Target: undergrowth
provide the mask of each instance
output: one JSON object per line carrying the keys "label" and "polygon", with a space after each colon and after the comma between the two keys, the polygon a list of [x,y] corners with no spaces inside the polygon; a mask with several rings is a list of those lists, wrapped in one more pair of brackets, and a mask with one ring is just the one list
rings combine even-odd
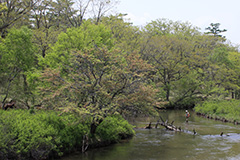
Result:
{"label": "undergrowth", "polygon": [[[6,111],[0,110],[0,160],[11,159],[34,159],[38,160],[48,159],[52,157],[58,157],[70,152],[77,150],[82,147],[82,136],[90,134],[90,124],[89,120],[83,119],[77,115],[71,114],[66,114],[59,116],[57,112],[51,111],[37,111],[33,114],[25,110],[12,110]],[[112,141],[116,142],[125,137],[134,134],[132,127],[126,120],[119,116],[111,116],[104,119],[102,123],[98,126],[95,135],[90,137],[98,137],[99,141]]]}
{"label": "undergrowth", "polygon": [[197,106],[193,109],[197,112],[207,114],[212,116],[213,117],[220,117],[225,118],[229,120],[236,121],[240,121],[240,100],[214,100],[210,101],[205,101],[204,103],[196,105]]}

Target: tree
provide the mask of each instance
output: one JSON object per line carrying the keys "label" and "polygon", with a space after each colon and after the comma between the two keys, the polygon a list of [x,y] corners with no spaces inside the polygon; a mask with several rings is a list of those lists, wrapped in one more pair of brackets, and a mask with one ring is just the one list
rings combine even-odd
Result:
{"label": "tree", "polygon": [[0,20],[0,24],[3,24],[2,13],[8,10],[7,9],[6,3],[2,2],[0,4],[0,15],[1,19]]}
{"label": "tree", "polygon": [[[71,24],[73,24],[71,25],[77,27],[81,26],[81,25],[83,22],[86,15],[91,11],[90,8],[90,7],[92,0],[79,0],[75,3],[75,7],[73,8],[77,8],[75,10],[75,14],[72,15],[74,16],[67,18],[69,19]],[[71,10],[73,10],[72,8]]]}
{"label": "tree", "polygon": [[223,92],[222,88],[219,88],[217,85],[216,77],[218,73],[218,66],[211,62],[210,60],[214,50],[222,45],[214,36],[202,35],[198,35],[200,36],[195,36],[192,42],[193,48],[191,52],[191,56],[188,65],[191,71],[191,74],[194,74],[195,80],[196,78],[195,82],[200,82],[198,87],[197,90],[198,95],[197,93],[198,98],[206,99],[208,97]]}
{"label": "tree", "polygon": [[[201,98],[205,98],[210,95],[222,92],[223,94],[223,88],[220,88],[217,81],[219,74],[219,66],[209,61],[213,56],[213,51],[223,46],[221,39],[214,37],[216,36],[201,35],[198,30],[187,23],[183,23],[183,24],[171,21],[161,20],[153,21],[147,25],[144,31],[145,37],[142,52],[144,59],[148,61],[156,69],[152,73],[151,79],[156,85],[156,87],[162,88],[164,94],[163,98],[170,102],[173,106],[192,105]],[[220,61],[224,60],[224,52],[219,51],[218,53],[223,56],[217,56]]]}
{"label": "tree", "polygon": [[170,20],[164,19],[158,19],[155,21],[153,21],[146,25],[144,29],[144,34],[145,38],[142,47],[143,47],[141,52],[145,60],[146,60],[155,67],[154,76],[153,81],[159,85],[159,81],[163,88],[165,94],[165,98],[168,102],[170,95],[171,87],[171,83],[179,80],[186,75],[189,71],[189,61],[193,47],[193,45],[188,41],[193,41],[194,36],[201,35],[197,28],[188,23],[175,22]]}
{"label": "tree", "polygon": [[224,29],[222,30],[218,27],[220,27],[220,23],[211,23],[209,27],[208,27],[204,29],[209,31],[204,33],[212,35],[216,37],[221,37],[226,38],[220,34],[223,32],[226,32],[228,30]]}
{"label": "tree", "polygon": [[78,27],[82,25],[84,21],[84,20],[91,19],[97,24],[99,23],[102,17],[106,15],[106,13],[110,11],[117,3],[117,1],[115,0],[109,1],[111,0],[79,0],[75,1],[71,0],[57,0],[54,4],[55,16],[56,14],[59,20],[59,25],[63,24],[69,28],[70,27]]}
{"label": "tree", "polygon": [[45,58],[41,58],[39,59],[40,63],[43,63],[43,66],[48,66],[52,68],[56,68],[60,66],[61,66],[62,69],[65,65],[69,64],[69,57],[72,50],[82,50],[86,48],[93,48],[96,46],[100,47],[107,46],[108,50],[109,49],[113,46],[113,42],[110,37],[112,37],[111,32],[106,26],[102,25],[97,26],[93,24],[89,21],[84,23],[84,24],[77,28],[69,28],[66,33],[62,32],[58,37],[58,41],[56,43],[52,48],[52,50]]}
{"label": "tree", "polygon": [[169,100],[171,88],[171,84],[173,81],[177,81],[182,78],[182,77],[188,73],[187,60],[187,55],[190,51],[190,49],[186,40],[181,39],[178,37],[173,35],[171,36],[166,36],[154,37],[150,39],[146,50],[145,51],[146,56],[147,56],[149,61],[155,69],[154,74],[154,81],[158,83],[160,81],[163,86],[163,88],[165,92],[165,97],[168,102]]}
{"label": "tree", "polygon": [[[127,54],[114,47],[111,31],[101,24],[97,25],[84,23],[80,28],[74,28],[70,29],[65,33],[60,34],[58,41],[53,48],[53,52],[48,54],[42,61],[43,64],[49,66],[49,68],[45,68],[41,77],[42,84],[39,92],[46,98],[48,102],[51,102],[58,108],[70,106],[84,113],[88,112],[96,116],[103,116],[106,114],[118,111],[120,113],[133,111],[138,112],[145,110],[150,112],[153,108],[150,104],[154,102],[154,95],[155,90],[149,88],[149,86],[145,83],[148,72],[151,68],[151,66],[142,60],[138,54],[134,53]],[[139,93],[144,93],[145,96],[139,95]],[[133,101],[137,99],[140,101]]]}
{"label": "tree", "polygon": [[27,104],[31,93],[28,89],[28,86],[26,78],[26,73],[34,66],[34,62],[35,57],[34,52],[34,47],[31,42],[32,32],[27,27],[23,27],[20,29],[10,29],[9,33],[2,43],[0,43],[0,60],[1,64],[0,69],[0,75],[2,79],[1,86],[2,93],[3,97],[0,97],[4,107],[5,102],[8,97],[12,98]]}
{"label": "tree", "polygon": [[233,66],[234,72],[234,74],[232,74],[231,79],[230,81],[233,86],[229,87],[230,88],[233,90],[232,94],[232,98],[240,99],[240,82],[239,80],[240,68],[239,64],[240,60],[239,52],[237,51],[230,51],[228,55],[229,60],[230,60],[234,67]]}
{"label": "tree", "polygon": [[103,16],[105,16],[105,14],[113,8],[118,2],[117,0],[93,0],[92,7],[92,9],[94,16],[93,16],[95,20],[95,23],[98,24]]}
{"label": "tree", "polygon": [[102,17],[102,20],[100,24],[103,24],[107,26],[111,29],[113,35],[114,41],[115,46],[128,53],[136,52],[140,52],[141,47],[140,47],[143,37],[142,39],[142,34],[139,28],[134,26],[131,25],[133,24],[124,21],[124,16],[127,16],[124,14],[119,14],[115,16],[112,16],[114,15],[107,17]]}
{"label": "tree", "polygon": [[5,37],[6,35],[6,30],[10,28],[14,25],[16,25],[15,23],[20,21],[21,20],[23,21],[24,16],[26,16],[34,6],[36,4],[37,0],[25,0],[21,1],[17,0],[2,0],[1,3],[1,5],[5,5],[6,7],[6,8],[1,10],[0,15],[0,32],[2,37]]}
{"label": "tree", "polygon": [[238,57],[236,53],[238,53],[236,51],[232,51],[226,46],[223,46],[216,48],[213,52],[210,57],[210,61],[215,64],[217,69],[216,73],[217,73],[215,78],[217,86],[223,88],[224,88],[225,91],[228,91],[228,93],[222,96],[224,97],[229,96],[229,93],[231,93],[232,98],[235,98],[234,94],[239,90],[239,83],[238,78],[239,80],[238,72],[239,74],[239,68],[237,63],[239,58]]}
{"label": "tree", "polygon": [[58,34],[62,31],[64,31],[66,27],[63,27],[65,24],[58,14],[57,15],[56,3],[50,0],[39,0],[31,11],[31,21],[29,22],[32,27],[34,35],[33,37],[33,41],[38,47],[39,52],[42,57],[46,57],[45,56],[50,48],[50,45],[54,44],[56,42]]}
{"label": "tree", "polygon": [[172,84],[172,88],[174,88],[173,92],[172,96],[173,95],[171,102],[172,103],[171,105],[179,107],[179,108],[192,107],[198,102],[203,99],[204,95],[205,97],[204,90],[201,88],[205,85],[203,81],[202,82],[202,78],[198,71],[194,70],[189,70],[189,73],[185,75],[180,79],[177,81],[173,81]]}
{"label": "tree", "polygon": [[147,24],[144,28],[144,30],[148,35],[153,36],[165,35],[172,34],[181,34],[186,36],[190,36],[199,35],[200,32],[199,31],[198,32],[199,28],[194,26],[188,22],[173,21],[171,20],[166,19],[162,18],[164,19],[158,19]]}

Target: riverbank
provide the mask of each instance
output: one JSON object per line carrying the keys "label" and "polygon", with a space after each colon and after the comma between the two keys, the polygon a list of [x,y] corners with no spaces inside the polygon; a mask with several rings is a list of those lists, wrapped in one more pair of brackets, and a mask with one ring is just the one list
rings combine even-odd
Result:
{"label": "riverbank", "polygon": [[236,124],[240,124],[240,100],[236,100],[232,99],[234,100],[218,100],[206,101],[200,104],[196,105],[196,107],[194,107],[194,111],[195,111],[197,115],[202,116],[207,118],[221,121],[226,122],[228,122]]}
{"label": "riverbank", "polygon": [[[62,158],[61,160],[144,160],[142,159],[151,160],[149,159],[158,160],[166,160],[181,159],[185,160],[202,159],[239,159],[240,141],[240,127],[236,126],[235,127],[229,123],[224,123],[199,117],[190,110],[191,116],[188,123],[185,122],[185,110],[167,110],[160,113],[164,120],[168,119],[170,123],[173,119],[175,126],[181,126],[184,132],[174,132],[167,130],[162,125],[155,129],[150,130],[146,129],[139,129],[144,126],[148,125],[150,121],[154,123],[159,120],[159,116],[138,116],[128,120],[133,125],[137,127],[135,136],[129,141],[97,149],[89,150],[87,154],[77,153]],[[193,133],[194,128],[198,134],[194,135]],[[223,132],[223,136],[219,136],[221,132]]]}
{"label": "riverbank", "polygon": [[31,113],[27,110],[10,110],[6,111],[0,110],[0,160],[15,159],[28,159],[39,160],[48,159],[56,157],[60,157],[78,150],[82,151],[82,149],[93,148],[118,142],[122,139],[132,137],[135,133],[132,125],[131,125],[119,115],[106,117],[95,129],[94,133],[91,133],[92,117],[82,117],[72,114],[65,113],[60,116],[58,112],[50,111],[36,111]]}

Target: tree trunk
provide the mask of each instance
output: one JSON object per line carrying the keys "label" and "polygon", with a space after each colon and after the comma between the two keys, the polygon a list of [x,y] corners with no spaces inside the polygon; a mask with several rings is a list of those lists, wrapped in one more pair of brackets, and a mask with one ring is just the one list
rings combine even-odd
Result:
{"label": "tree trunk", "polygon": [[87,135],[85,135],[83,136],[82,147],[82,151],[83,153],[86,152],[89,146],[89,140]]}
{"label": "tree trunk", "polygon": [[166,94],[166,101],[169,101],[170,91],[167,87]]}
{"label": "tree trunk", "polygon": [[234,92],[232,92],[232,99],[234,99]]}

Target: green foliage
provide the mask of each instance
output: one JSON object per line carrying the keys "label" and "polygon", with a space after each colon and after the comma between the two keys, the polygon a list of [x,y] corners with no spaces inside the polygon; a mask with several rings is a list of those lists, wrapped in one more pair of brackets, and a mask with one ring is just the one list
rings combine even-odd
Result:
{"label": "green foliage", "polygon": [[32,69],[35,65],[36,60],[35,53],[35,48],[31,41],[32,37],[32,32],[29,28],[25,27],[21,27],[20,29],[14,29],[9,30],[9,32],[7,36],[0,44],[0,78],[1,76],[0,90],[4,98],[0,97],[0,101],[5,101],[3,100],[9,97],[16,100],[20,100],[25,103],[27,103],[30,96],[30,90],[28,89],[28,85],[26,81],[26,73]]}
{"label": "green foliage", "polygon": [[114,16],[104,17],[101,23],[107,26],[112,29],[111,30],[113,35],[114,41],[115,46],[125,52],[130,53],[131,53],[135,51],[139,51],[141,47],[141,43],[143,43],[143,37],[142,33],[138,27],[132,25],[131,23],[127,22],[124,21],[124,16],[126,16],[126,14],[120,14],[116,16]]}
{"label": "green foliage", "polygon": [[220,28],[219,30],[220,24],[221,23],[211,23],[209,27],[208,27],[205,29],[209,31],[205,33],[208,34],[210,34],[216,37],[222,37],[224,36],[220,35],[220,33],[228,31],[225,29],[221,30]]}
{"label": "green foliage", "polygon": [[[14,98],[29,108],[36,104],[51,103],[48,107],[57,102],[56,106],[65,107],[82,107],[89,103],[90,108],[103,108],[109,105],[122,110],[144,111],[152,110],[150,106],[160,99],[169,101],[173,104],[187,104],[188,99],[195,99],[189,103],[194,104],[197,93],[204,97],[217,95],[224,96],[230,92],[235,93],[235,97],[239,97],[240,90],[238,61],[239,55],[237,50],[230,50],[237,53],[233,56],[229,51],[229,46],[224,43],[224,39],[221,34],[227,29],[220,29],[220,23],[211,23],[206,34],[201,34],[198,28],[187,22],[175,21],[164,19],[158,19],[149,23],[141,29],[124,20],[126,14],[111,15],[104,18],[105,13],[110,10],[117,1],[89,1],[79,4],[72,0],[63,0],[57,1],[45,0],[35,3],[31,0],[19,1],[4,0],[0,5],[0,13],[1,17],[0,24],[1,31],[0,50],[0,100],[4,102],[6,98]],[[143,94],[148,91],[146,98],[139,94]],[[22,25],[28,25],[32,30],[28,29]],[[155,86],[154,90],[150,92],[151,86]],[[189,75],[193,75],[188,83]],[[12,29],[13,26],[22,29]],[[199,83],[200,79],[204,83]],[[55,97],[55,101],[50,101]]]}
{"label": "green foliage", "polygon": [[191,107],[200,100],[201,100],[201,96],[199,96],[199,94],[204,92],[201,87],[204,87],[204,83],[199,79],[196,77],[200,76],[198,72],[196,71],[191,71],[185,76],[179,80],[174,82],[173,83],[172,85],[174,89],[173,94],[172,102],[176,104],[173,104],[180,108]]}
{"label": "green foliage", "polygon": [[225,118],[229,120],[235,121],[239,121],[240,119],[240,101],[238,100],[229,100],[231,101],[223,100],[213,100],[211,101],[205,101],[204,103],[200,104],[199,104],[193,109],[197,112],[198,112],[211,115],[216,117],[220,117]]}
{"label": "green foliage", "polygon": [[179,80],[183,77],[187,76],[188,72],[189,72],[189,68],[188,64],[190,60],[188,54],[190,54],[192,49],[192,46],[190,45],[186,39],[182,38],[182,36],[172,35],[165,35],[163,36],[156,36],[151,38],[145,50],[144,56],[145,56],[149,63],[154,67],[153,71],[154,69],[153,81],[156,83],[160,83],[164,90],[166,94],[165,97],[168,102],[169,100],[170,95],[172,88],[172,83],[175,82]]}
{"label": "green foliage", "polygon": [[[79,13],[74,9],[70,14],[69,9],[73,9],[74,2],[70,0],[64,1],[62,5],[46,0],[34,8],[31,17],[32,31],[26,27],[9,30],[8,35],[1,36],[0,45],[0,99],[3,103],[8,98],[15,98],[18,106],[27,105],[32,107],[29,112],[18,111],[1,113],[0,129],[4,132],[0,132],[0,155],[8,156],[9,152],[16,157],[20,155],[24,157],[33,156],[45,157],[51,153],[61,155],[81,146],[83,135],[93,134],[90,126],[94,123],[97,127],[96,135],[89,135],[104,141],[115,141],[133,134],[132,126],[118,116],[107,117],[111,115],[128,115],[141,113],[150,114],[156,113],[154,106],[167,103],[178,107],[187,107],[192,106],[200,100],[210,97],[217,99],[223,99],[231,93],[233,97],[240,97],[239,64],[240,57],[238,51],[228,46],[220,35],[224,30],[219,30],[219,24],[212,24],[209,29],[214,36],[200,33],[198,28],[193,26],[189,23],[185,23],[163,19],[159,19],[148,24],[142,29],[124,21],[124,15],[120,14],[116,16],[102,17],[96,14],[96,19],[83,20],[84,12]],[[207,102],[195,109],[208,114],[225,115],[238,119],[238,107],[235,107],[235,101],[233,107],[223,107],[228,104]],[[53,112],[36,112],[33,107],[40,103],[43,107],[65,111],[59,116]],[[0,13],[4,13],[8,10],[0,4]],[[85,7],[87,8],[93,2],[89,1]],[[97,25],[91,22],[97,20]],[[16,22],[16,26],[21,24]]]}
{"label": "green foliage", "polygon": [[4,0],[5,1],[1,1],[0,8],[0,18],[1,16],[0,25],[0,33],[2,37],[5,37],[6,35],[6,31],[12,27],[19,27],[19,28],[27,23],[28,19],[29,20],[27,16],[26,16],[30,11],[33,6],[34,6],[34,2],[31,0],[20,1],[16,1]]}
{"label": "green foliage", "polygon": [[[49,106],[55,105],[51,107],[78,107],[82,110],[85,109],[92,114],[104,112],[112,114],[117,106],[122,110],[126,110],[124,106],[136,106],[132,103],[139,103],[137,107],[142,108],[149,107],[151,103],[150,100],[154,101],[154,90],[147,89],[147,84],[144,82],[148,71],[152,69],[151,65],[141,59],[139,54],[135,53],[126,53],[116,48],[114,45],[111,32],[104,24],[95,25],[86,22],[78,28],[74,28],[68,29],[66,33],[60,34],[57,42],[53,48],[52,52],[48,54],[45,58],[41,58],[41,63],[48,66],[45,70],[43,70],[40,78],[42,83],[39,87],[39,92],[50,102]],[[145,88],[145,92],[148,97],[141,99],[139,94],[142,89],[140,88]],[[137,99],[140,101],[132,101]]]}
{"label": "green foliage", "polygon": [[182,35],[189,36],[198,35],[199,33],[199,28],[194,26],[191,24],[187,22],[173,21],[168,19],[164,19],[158,19],[153,21],[149,23],[145,26],[145,31],[151,35],[152,36],[167,35],[171,34],[178,35]]}
{"label": "green foliage", "polygon": [[220,48],[215,48],[213,52],[209,57],[210,61],[214,63],[219,63],[217,64],[222,65],[224,64],[230,68],[234,67],[233,66],[232,62],[229,60],[229,56],[228,49],[225,47],[218,47]]}
{"label": "green foliage", "polygon": [[54,46],[53,45],[52,50],[48,55],[47,53],[46,58],[41,57],[40,60],[40,64],[43,64],[43,66],[47,66],[53,68],[62,67],[65,65],[69,65],[69,61],[72,51],[82,51],[86,49],[90,49],[90,48],[107,46],[108,49],[112,49],[113,43],[111,39],[111,32],[106,26],[102,25],[98,25],[92,24],[89,22],[85,22],[84,24],[77,28],[69,28],[66,33],[62,33],[58,36],[58,40]]}
{"label": "green foliage", "polygon": [[[48,155],[50,151],[57,151],[57,146],[59,143],[58,131],[54,127],[54,125],[50,125],[43,121],[48,119],[47,115],[48,116],[52,116],[47,114],[40,114],[34,115],[27,112],[18,110],[19,111],[15,111],[7,112],[1,111],[1,127],[5,128],[2,132],[4,136],[1,137],[1,149],[2,147],[6,150],[5,154],[13,153],[17,156],[27,157],[32,151],[33,153],[38,152],[34,149],[42,147],[46,149],[41,153],[40,151],[38,156],[44,159]],[[54,120],[53,122],[52,124],[54,124]]]}
{"label": "green foliage", "polygon": [[[82,139],[84,135],[89,135],[90,131],[90,123],[89,119],[80,117],[75,114],[71,113],[65,113],[60,116],[57,112],[49,111],[41,111],[27,112],[23,110],[16,110],[6,111],[0,110],[0,130],[1,128],[0,137],[0,159],[14,159],[18,158],[25,159],[31,158],[32,159],[45,159],[51,156],[60,156],[65,153],[70,152],[82,146]],[[126,138],[132,136],[134,132],[131,125],[120,116],[116,117],[107,117],[97,128],[97,132],[98,136],[100,136],[102,140],[106,141],[108,140],[116,142],[122,138]],[[107,137],[110,133],[114,133],[113,137]],[[90,139],[89,142],[93,142]]]}
{"label": "green foliage", "polygon": [[34,62],[34,47],[31,41],[32,34],[31,30],[26,27],[22,27],[21,29],[11,29],[8,35],[4,40],[3,43],[0,43],[0,49],[1,47],[0,53],[1,59],[0,59],[2,70],[6,70],[6,72],[11,72],[15,69],[17,69],[21,71],[26,71],[30,69],[33,66]]}
{"label": "green foliage", "polygon": [[133,136],[135,133],[132,126],[125,120],[120,116],[115,115],[115,116],[108,117],[104,119],[104,120],[98,127],[96,131],[96,136],[100,138],[100,139],[104,141],[117,142],[122,139],[124,139]]}
{"label": "green foliage", "polygon": [[227,94],[235,88],[238,90],[238,86],[235,85],[237,82],[236,74],[237,70],[229,57],[229,47],[223,44],[222,39],[214,36],[201,35],[197,30],[197,29],[186,23],[175,22],[164,19],[153,21],[146,26],[144,31],[148,38],[145,42],[143,55],[144,59],[154,66],[154,72],[152,72],[152,81],[159,87],[164,90],[166,100],[171,102],[171,104],[177,107],[182,106],[192,106],[203,97],[206,97],[216,95],[227,96]]}
{"label": "green foliage", "polygon": [[217,105],[216,101],[208,101],[210,102],[205,102],[201,104],[199,104],[193,109],[197,112],[199,112],[207,114],[214,114],[216,112],[218,104]]}
{"label": "green foliage", "polygon": [[29,113],[23,110],[18,110],[14,111],[0,111],[1,119],[1,128],[3,128],[0,139],[0,148],[3,148],[5,154],[8,156],[7,154],[14,153],[14,156],[19,156],[23,158],[27,158],[31,155],[33,159],[43,159],[47,158],[51,154],[56,154],[60,156],[65,152],[71,150],[75,147],[80,145],[81,141],[81,137],[85,134],[84,131],[87,132],[88,128],[87,125],[74,123],[77,118],[71,119],[71,115],[64,117],[60,117],[54,112],[43,112],[39,111],[34,114]]}

